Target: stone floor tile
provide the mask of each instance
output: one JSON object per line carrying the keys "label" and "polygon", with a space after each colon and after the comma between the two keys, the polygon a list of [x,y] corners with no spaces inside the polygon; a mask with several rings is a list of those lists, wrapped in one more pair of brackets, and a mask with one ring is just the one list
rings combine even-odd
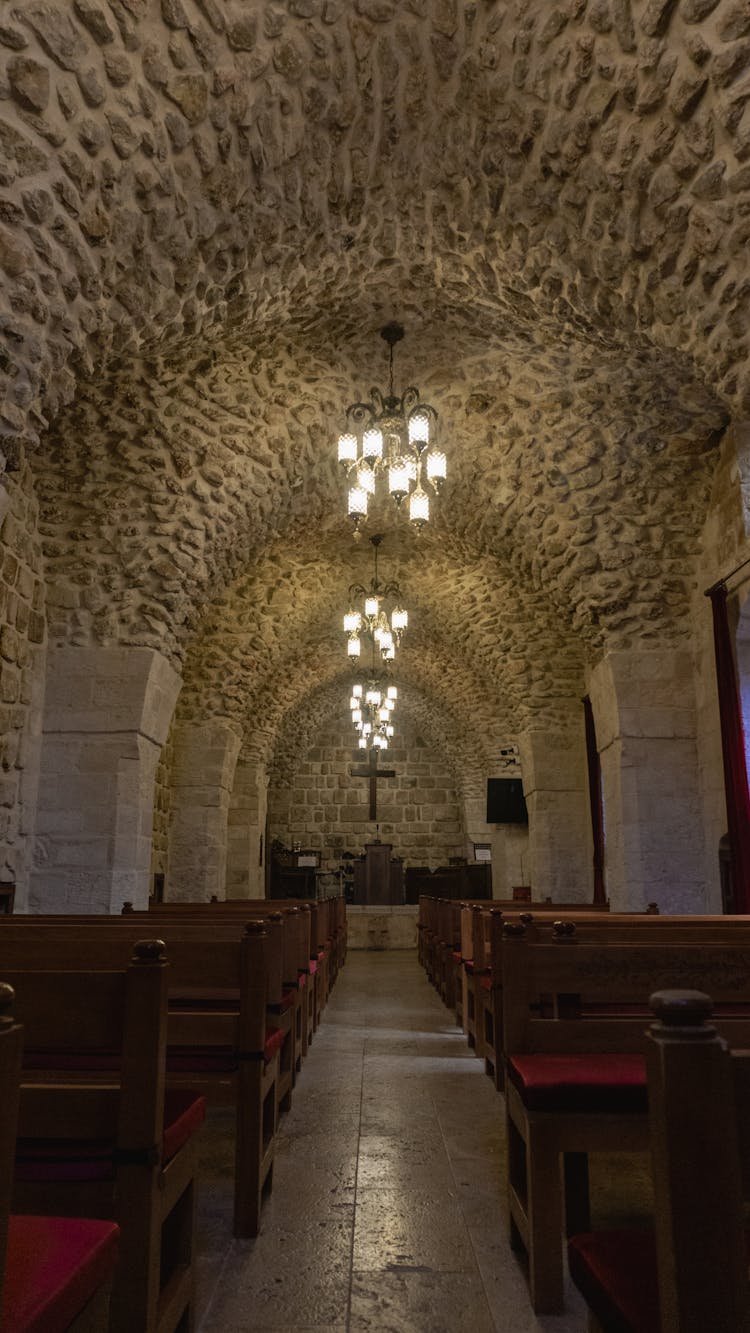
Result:
{"label": "stone floor tile", "polygon": [[356,1270],[380,1269],[390,1267],[425,1268],[436,1271],[463,1272],[477,1269],[460,1209],[454,1200],[437,1186],[428,1193],[392,1188],[357,1189],[353,1261]]}
{"label": "stone floor tile", "polygon": [[495,1327],[482,1286],[477,1280],[476,1274],[393,1271],[383,1271],[353,1273],[350,1333],[494,1333]]}

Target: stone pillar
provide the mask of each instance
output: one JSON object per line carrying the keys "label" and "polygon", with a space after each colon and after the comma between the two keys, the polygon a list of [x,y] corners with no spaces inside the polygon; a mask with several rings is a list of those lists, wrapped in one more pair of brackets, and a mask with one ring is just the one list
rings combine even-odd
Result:
{"label": "stone pillar", "polygon": [[530,730],[519,735],[522,777],[529,818],[526,866],[534,900],[573,901],[590,902],[593,897],[592,839],[588,798],[583,711],[578,729],[572,724],[566,731]]}
{"label": "stone pillar", "polygon": [[226,720],[216,719],[203,723],[183,723],[175,731],[171,823],[170,828],[169,865],[166,896],[169,900],[208,901],[213,896],[225,898],[228,811],[236,764],[241,744],[241,739]]}
{"label": "stone pillar", "polygon": [[696,731],[693,658],[688,650],[669,649],[648,651],[636,649],[610,652],[590,673],[589,685],[601,761],[605,825],[605,883],[613,910],[642,910],[650,901],[657,901],[662,912],[700,912],[707,907]]}
{"label": "stone pillar", "polygon": [[[502,824],[487,824],[486,819],[487,808],[486,781],[485,790],[481,796],[467,796],[463,802],[465,826],[467,830],[466,843],[466,855],[471,862],[474,854],[474,843],[488,843],[491,849],[492,883],[493,898],[511,899],[514,887],[530,882],[526,878],[528,863],[528,830],[526,825]],[[503,773],[495,776],[507,776]]]}
{"label": "stone pillar", "polygon": [[90,648],[49,648],[42,733],[40,778],[29,901],[30,911],[118,913],[126,899],[143,908],[148,904],[155,772],[182,680],[162,655],[150,649],[127,647]]}
{"label": "stone pillar", "polygon": [[[264,768],[254,760],[239,759],[236,766],[228,814],[227,843],[226,897],[265,897],[265,862],[267,855],[265,844],[265,833],[267,798],[267,780]],[[261,838],[263,843],[261,856]]]}

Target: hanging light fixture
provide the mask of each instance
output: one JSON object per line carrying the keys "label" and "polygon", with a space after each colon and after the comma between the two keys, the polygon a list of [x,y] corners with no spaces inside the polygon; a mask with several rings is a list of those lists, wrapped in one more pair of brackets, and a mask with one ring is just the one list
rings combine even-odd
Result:
{"label": "hanging light fixture", "polygon": [[397,687],[373,670],[371,674],[355,683],[352,688],[350,703],[353,724],[358,735],[358,748],[363,749],[386,749],[394,735],[393,716],[398,695]]}
{"label": "hanging light fixture", "polygon": [[393,321],[381,330],[381,336],[389,346],[389,393],[384,396],[377,387],[370,390],[370,403],[354,403],[347,410],[347,428],[338,438],[338,460],[349,477],[348,512],[354,523],[355,536],[359,535],[360,524],[367,515],[369,498],[376,493],[378,478],[387,476],[388,490],[399,509],[407,498],[409,519],[419,531],[430,518],[430,488],[438,495],[447,476],[446,455],[438,446],[438,418],[436,410],[420,400],[419,390],[408,387],[400,398],[394,394],[393,348],[404,336],[404,328]]}
{"label": "hanging light fixture", "polygon": [[[360,657],[362,644],[361,637],[363,633],[369,635],[385,661],[394,660],[396,650],[408,625],[408,613],[405,609],[399,584],[393,581],[381,585],[378,576],[378,551],[383,538],[381,533],[370,538],[374,553],[374,574],[368,589],[358,583],[349,587],[349,608],[343,618],[344,631],[347,635],[347,655],[354,660]],[[359,597],[364,599],[362,611],[355,609],[354,604]]]}

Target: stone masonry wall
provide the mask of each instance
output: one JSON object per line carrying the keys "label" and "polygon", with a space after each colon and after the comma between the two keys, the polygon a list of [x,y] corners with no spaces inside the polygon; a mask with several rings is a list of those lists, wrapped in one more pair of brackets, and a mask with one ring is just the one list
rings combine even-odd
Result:
{"label": "stone masonry wall", "polygon": [[170,796],[174,750],[174,720],[162,750],[156,769],[151,867],[152,881],[155,873],[168,874],[168,867]]}
{"label": "stone masonry wall", "polygon": [[34,814],[38,784],[46,635],[45,598],[41,545],[38,529],[38,506],[30,470],[26,465],[18,472],[4,475],[3,481],[8,495],[0,536],[0,880],[14,880],[17,885],[17,908],[26,907]]}
{"label": "stone masonry wall", "polygon": [[393,844],[394,854],[403,857],[407,865],[445,865],[449,856],[464,854],[464,837],[460,808],[454,781],[442,756],[421,736],[410,720],[402,715],[397,718],[394,746],[380,758],[380,767],[396,769],[396,778],[378,781],[378,826],[368,820],[369,781],[349,776],[350,768],[363,762],[362,754],[355,755],[352,725],[347,715],[325,727],[298,767],[291,786],[269,789],[270,839],[320,850],[323,868],[337,865],[343,852],[361,853],[364,843],[376,837]]}

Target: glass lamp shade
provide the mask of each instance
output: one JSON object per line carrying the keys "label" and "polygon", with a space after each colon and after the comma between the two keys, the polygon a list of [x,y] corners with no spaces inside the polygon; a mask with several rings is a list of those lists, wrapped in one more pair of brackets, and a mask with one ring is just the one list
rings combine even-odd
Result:
{"label": "glass lamp shade", "polygon": [[361,623],[361,617],[359,612],[349,610],[345,615],[343,619],[343,623],[344,631],[350,634],[355,634],[359,631]]}
{"label": "glass lamp shade", "polygon": [[408,421],[408,429],[409,443],[418,448],[420,452],[429,442],[429,433],[430,425],[428,413],[421,409],[417,408],[411,414]]}
{"label": "glass lamp shade", "polygon": [[420,486],[414,491],[410,497],[409,506],[409,520],[420,526],[429,520],[429,498],[427,494]]}
{"label": "glass lamp shade", "polygon": [[338,441],[338,461],[346,465],[356,462],[358,449],[356,436],[352,432],[347,432],[340,435]]}
{"label": "glass lamp shade", "polygon": [[351,658],[359,658],[361,650],[361,642],[358,636],[352,634],[347,641],[347,655]]}
{"label": "glass lamp shade", "polygon": [[379,612],[379,599],[375,596],[370,596],[365,598],[365,606],[364,610],[365,616],[369,619],[373,619],[377,617]]}
{"label": "glass lamp shade", "polygon": [[396,701],[392,699],[388,698],[385,701],[385,705],[388,709],[390,713],[395,709]]}
{"label": "glass lamp shade", "polygon": [[380,637],[380,648],[382,653],[389,653],[394,647],[394,641],[393,636],[390,631],[382,630]]}
{"label": "glass lamp shade", "polygon": [[367,749],[367,741],[364,736],[359,738],[358,743],[358,748],[363,749]]}
{"label": "glass lamp shade", "polygon": [[408,494],[410,482],[409,470],[407,465],[403,460],[399,459],[394,464],[389,467],[389,491],[393,498],[399,503]]}
{"label": "glass lamp shade", "polygon": [[393,737],[394,733],[394,728],[392,724],[388,724],[386,727],[386,734],[389,738]]}
{"label": "glass lamp shade", "polygon": [[353,711],[359,707],[360,700],[356,696],[352,695],[349,702],[350,709]]}
{"label": "glass lamp shade", "polygon": [[392,685],[387,687],[387,697],[393,700],[397,699],[398,695],[398,691],[396,685]]}
{"label": "glass lamp shade", "polygon": [[446,455],[440,451],[433,451],[428,453],[426,461],[427,477],[437,490],[446,478],[447,468]]}
{"label": "glass lamp shade", "polygon": [[352,697],[354,698],[361,699],[363,694],[363,688],[361,684],[355,683],[352,688]]}
{"label": "glass lamp shade", "polygon": [[390,711],[384,706],[378,710],[378,715],[379,721],[383,723],[387,723],[390,715]]}
{"label": "glass lamp shade", "polygon": [[348,515],[358,517],[367,515],[367,492],[361,487],[353,487],[349,489],[348,498]]}
{"label": "glass lamp shade", "polygon": [[371,689],[366,692],[365,698],[366,704],[371,704],[376,707],[379,706],[381,699],[380,691],[375,689]]}
{"label": "glass lamp shade", "polygon": [[368,722],[363,722],[362,727],[363,735],[368,736],[372,733],[372,725]]}
{"label": "glass lamp shade", "polygon": [[361,709],[357,708],[352,709],[352,720],[355,725],[362,722],[362,714]]}
{"label": "glass lamp shade", "polygon": [[384,649],[382,653],[383,659],[387,661],[395,660],[395,646],[392,644],[389,649]]}
{"label": "glass lamp shade", "polygon": [[391,625],[393,631],[402,631],[408,626],[408,614],[406,610],[397,606],[393,611],[391,617]]}
{"label": "glass lamp shade", "polygon": [[382,458],[383,450],[383,435],[379,428],[370,427],[363,433],[362,450],[363,457],[369,460],[374,460]]}
{"label": "glass lamp shade", "polygon": [[375,491],[376,481],[375,474],[371,468],[365,466],[359,469],[357,475],[357,481],[359,486],[369,495],[374,495]]}

